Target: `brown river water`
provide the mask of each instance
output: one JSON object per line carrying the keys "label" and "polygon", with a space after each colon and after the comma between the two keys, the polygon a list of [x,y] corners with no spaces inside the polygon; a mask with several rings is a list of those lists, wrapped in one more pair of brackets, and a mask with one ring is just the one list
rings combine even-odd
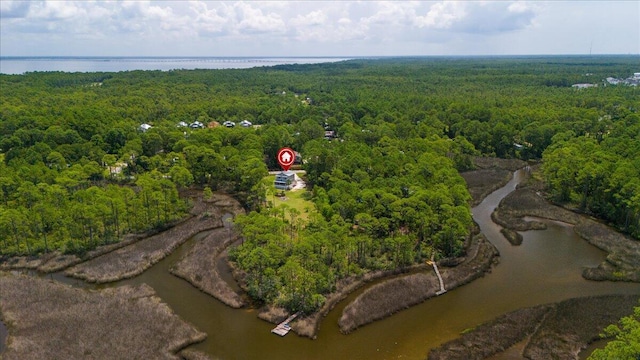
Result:
{"label": "brown river water", "polygon": [[[283,338],[270,333],[274,325],[256,318],[256,310],[248,309],[235,310],[192,287],[189,283],[170,274],[167,270],[188,251],[193,241],[187,242],[172,254],[139,276],[106,286],[146,283],[153,287],[159,296],[182,318],[208,334],[208,339],[192,347],[221,359],[424,359],[430,349],[456,337],[464,330],[516,309],[588,295],[619,294],[640,294],[640,285],[632,283],[600,282],[587,281],[581,277],[582,268],[596,266],[604,260],[606,254],[583,240],[574,233],[570,225],[547,220],[548,230],[524,232],[522,246],[513,246],[499,233],[500,227],[491,221],[490,215],[502,198],[512,191],[525,175],[519,171],[507,185],[491,194],[479,205],[472,209],[474,219],[487,237],[500,251],[500,263],[484,277],[380,321],[365,326],[348,335],[340,334],[337,322],[345,305],[365,289],[352,294],[329,313],[322,323],[316,340],[303,338],[291,333]],[[514,359],[513,355],[506,354],[494,359]],[[77,280],[60,279],[81,285]],[[219,264],[220,269],[224,271],[224,264]],[[200,238],[207,234],[200,234],[195,237]]]}

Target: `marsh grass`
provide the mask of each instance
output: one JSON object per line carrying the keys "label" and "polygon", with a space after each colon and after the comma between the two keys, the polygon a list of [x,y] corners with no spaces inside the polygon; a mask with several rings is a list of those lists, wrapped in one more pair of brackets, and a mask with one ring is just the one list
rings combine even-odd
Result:
{"label": "marsh grass", "polygon": [[482,158],[474,158],[474,164],[477,170],[465,171],[460,174],[467,183],[467,187],[472,198],[472,206],[478,205],[487,195],[500,188],[510,181],[513,175],[513,171],[526,166],[525,162],[520,160],[514,159]]}
{"label": "marsh grass", "polygon": [[65,271],[66,275],[95,283],[103,283],[117,281],[138,275],[168,255],[188,239],[199,232],[221,226],[221,222],[208,218],[192,218],[177,226],[166,231],[88,261],[75,266]]}
{"label": "marsh grass", "polygon": [[[65,271],[66,275],[94,283],[101,283],[112,282],[136,276],[167,256],[188,239],[198,233],[205,230],[222,227],[222,209],[214,203],[205,203],[201,201],[196,204],[192,210],[196,215],[167,230],[94,258],[90,260],[74,266]],[[208,212],[214,216],[202,216]]]}
{"label": "marsh grass", "polygon": [[529,359],[577,359],[579,352],[589,344],[599,339],[599,335],[605,327],[632,312],[638,301],[638,296],[624,295],[609,295],[594,297],[576,298],[550,304],[521,309],[508,313],[486,323],[482,324],[463,334],[458,338],[431,350],[428,356],[428,360],[453,359],[484,359],[502,352],[524,340],[523,357]]}
{"label": "marsh grass", "polygon": [[203,352],[193,349],[186,349],[180,352],[180,354],[181,358],[185,360],[214,360],[209,355]]}
{"label": "marsh grass", "polygon": [[521,234],[515,231],[508,228],[502,228],[500,231],[503,235],[512,245],[517,246],[522,244],[523,238]]}
{"label": "marsh grass", "polygon": [[[417,304],[435,296],[439,288],[439,282],[430,265],[427,271],[398,277],[384,281],[369,288],[344,308],[343,312],[338,322],[341,332],[349,333],[361,326],[386,317]],[[467,283],[481,276],[490,269],[498,252],[492,244],[485,239],[483,235],[476,235],[468,249],[468,256],[457,266],[450,268],[442,268],[441,273],[446,289],[450,290]]]}
{"label": "marsh grass", "polygon": [[554,310],[544,320],[540,327],[532,337],[524,350],[524,357],[531,359],[577,359],[579,352],[589,344],[600,339],[599,335],[606,326],[617,322],[621,318],[633,313],[633,309],[638,303],[638,296],[609,295],[605,296],[570,299],[556,304]]}
{"label": "marsh grass", "polygon": [[1,273],[0,278],[0,306],[3,318],[9,329],[8,346],[2,358],[6,360],[19,359],[117,359],[180,359],[176,354],[187,346],[204,340],[206,335],[180,319],[166,304],[162,303],[149,286],[125,286],[99,291],[89,291],[50,281],[28,276],[17,276]]}
{"label": "marsh grass", "polygon": [[232,308],[238,308],[243,307],[245,303],[240,295],[235,292],[220,275],[218,270],[217,263],[218,258],[223,251],[231,244],[237,240],[237,236],[231,229],[223,228],[219,228],[194,245],[186,255],[177,262],[171,270],[171,273],[186,280],[197,288],[221,301]]}
{"label": "marsh grass", "polygon": [[489,322],[476,327],[472,330],[465,332],[462,336],[455,340],[446,343],[432,350],[429,354],[428,359],[431,360],[458,359],[463,360],[477,360],[486,358],[499,353],[505,350],[524,339],[533,333],[545,315],[551,311],[552,307],[544,305],[531,308],[521,309],[501,316]]}
{"label": "marsh grass", "polygon": [[581,237],[591,244],[608,253],[606,261],[602,263],[596,268],[591,268],[583,270],[583,277],[590,280],[632,281],[640,283],[640,242],[618,232],[614,229],[590,217],[550,203],[545,198],[541,190],[542,186],[538,180],[530,179],[527,183],[505,197],[492,215],[493,221],[502,226],[512,231],[525,231],[545,228],[545,224],[537,221],[525,221],[524,216],[530,216],[560,221],[575,225],[573,229]]}

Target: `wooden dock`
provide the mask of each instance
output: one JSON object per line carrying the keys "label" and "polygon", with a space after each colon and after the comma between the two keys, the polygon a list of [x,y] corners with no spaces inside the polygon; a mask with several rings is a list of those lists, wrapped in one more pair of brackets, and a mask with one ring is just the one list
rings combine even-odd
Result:
{"label": "wooden dock", "polygon": [[426,263],[432,265],[437,276],[439,281],[440,289],[436,293],[438,296],[447,292],[447,291],[444,286],[443,280],[440,273],[438,268],[436,262],[432,261],[429,261]]}
{"label": "wooden dock", "polygon": [[295,319],[298,315],[298,313],[295,313],[279,324],[273,329],[272,328],[271,332],[280,336],[283,337],[288,334],[288,333],[291,329],[289,323]]}

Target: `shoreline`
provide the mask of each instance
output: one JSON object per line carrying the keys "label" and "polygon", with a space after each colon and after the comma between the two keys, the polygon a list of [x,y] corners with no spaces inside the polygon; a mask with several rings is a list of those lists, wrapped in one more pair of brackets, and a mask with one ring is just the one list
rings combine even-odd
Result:
{"label": "shoreline", "polygon": [[[6,349],[2,354],[3,359],[96,358],[174,358],[188,346],[202,341],[208,336],[180,318],[158,297],[153,289],[147,285],[125,286],[109,289],[88,291],[60,283],[23,275],[16,275],[0,272],[0,304],[2,319],[9,330]],[[37,301],[24,301],[33,297]]]}
{"label": "shoreline", "polygon": [[234,291],[231,287],[221,276],[217,267],[217,262],[224,250],[238,239],[237,235],[229,233],[230,229],[220,228],[215,230],[193,246],[188,253],[175,264],[170,270],[171,274],[187,281],[196,288],[229,306],[237,309],[246,306],[246,303],[240,294]]}
{"label": "shoreline", "polygon": [[481,324],[457,338],[431,350],[427,358],[431,360],[458,359],[462,360],[475,359],[485,359],[505,352],[515,346],[522,346],[523,350],[521,355],[529,359],[574,358],[590,344],[601,339],[599,335],[606,326],[617,323],[619,319],[632,313],[640,298],[636,295],[606,295],[593,297],[575,298],[559,302],[520,309],[513,311]]}
{"label": "shoreline", "polygon": [[640,282],[640,242],[629,237],[593,218],[553,204],[546,200],[543,193],[543,186],[539,180],[530,178],[502,200],[491,216],[493,221],[504,228],[509,233],[547,228],[544,223],[537,221],[527,221],[525,217],[534,217],[567,223],[573,226],[573,231],[586,241],[607,253],[606,260],[595,268],[586,268],[582,275],[585,279],[599,281],[621,281]]}
{"label": "shoreline", "polygon": [[[20,310],[25,296],[32,298],[38,294],[43,294],[42,287],[52,287],[44,298],[50,299],[52,293],[61,293],[60,297],[51,299],[50,307],[60,306],[78,300],[91,309],[75,314],[65,313],[66,309],[60,309],[61,317],[70,317],[82,323],[98,323],[107,319],[118,318],[122,323],[120,328],[125,330],[132,325],[130,317],[135,318],[139,314],[129,314],[127,318],[121,319],[121,305],[109,305],[113,300],[120,304],[132,304],[142,299],[150,304],[136,311],[142,316],[149,316],[137,326],[145,327],[146,323],[159,325],[148,327],[150,332],[165,334],[164,338],[179,335],[181,331],[180,324],[187,324],[196,334],[170,344],[169,354],[187,359],[197,359],[208,358],[202,353],[186,347],[204,340],[207,336],[179,318],[155,293],[153,289],[146,285],[135,287],[127,286],[101,290],[83,290],[57,282],[24,275],[14,275],[0,271],[0,289],[3,285],[11,287],[1,292],[10,296],[0,296],[0,319],[7,327],[7,345],[1,357],[11,358],[12,345],[16,336],[21,337],[20,324],[31,316],[39,316],[30,312],[13,315],[12,308]],[[165,257],[195,234],[213,228],[224,231],[224,214],[235,213],[244,211],[237,201],[228,195],[214,194],[213,198],[204,201],[198,198],[190,212],[190,216],[176,224],[170,229],[145,236],[147,234],[135,234],[125,241],[100,247],[90,253],[84,258],[62,255],[66,258],[74,261],[55,261],[59,257],[53,256],[43,257],[26,262],[21,258],[9,265],[3,263],[3,270],[36,270],[44,273],[53,272],[42,270],[43,266],[58,270],[59,266],[49,266],[53,260],[57,265],[74,262],[83,266],[76,269],[74,265],[66,270],[68,275],[79,269],[90,269],[84,280],[88,282],[101,283],[120,280],[138,275]],[[94,344],[105,334],[100,335],[83,333],[71,336],[75,330],[67,327],[55,331],[63,331],[55,336],[47,335],[45,330],[27,334],[22,341],[32,342],[46,342],[45,336],[54,339],[61,336],[82,338],[85,343],[99,351],[107,351]],[[147,340],[128,334],[118,336],[116,330],[116,335],[107,337],[108,341],[117,343],[137,341],[142,344]],[[114,256],[132,260],[123,266],[125,260],[121,259],[106,273],[100,264],[113,262]],[[2,303],[21,291],[25,293],[8,307]],[[36,285],[16,291],[13,282],[18,281]],[[162,326],[170,320],[162,320],[167,314],[178,321],[170,328]],[[25,350],[21,348],[15,358],[24,358]],[[224,248],[235,239],[225,237]],[[159,351],[164,349],[159,343],[152,351]],[[99,319],[93,320],[87,319],[96,315],[102,315]],[[60,353],[53,344],[51,352]],[[157,353],[154,357],[168,357]],[[107,352],[98,357],[109,357]],[[38,324],[47,319],[37,319]],[[48,315],[48,310],[39,312]],[[51,358],[46,356],[30,358]],[[77,351],[71,346],[70,351]],[[26,264],[33,266],[17,266]],[[111,325],[103,325],[111,329]],[[145,338],[153,336],[149,333]],[[206,238],[212,238],[210,233]],[[164,344],[170,343],[167,339]]]}
{"label": "shoreline", "polygon": [[63,254],[58,251],[54,251],[37,257],[33,256],[18,256],[7,258],[0,258],[0,271],[21,270],[35,270],[44,274],[52,273],[64,270],[76,265],[89,261],[106,254],[134,244],[150,237],[155,236],[179,226],[196,217],[205,211],[205,203],[195,196],[191,195],[186,197],[194,200],[194,204],[185,217],[172,223],[168,224],[162,228],[140,233],[132,233],[124,235],[122,240],[117,242],[99,246],[92,250],[87,252],[81,256],[74,254]]}
{"label": "shoreline", "polygon": [[236,200],[227,195],[219,194],[214,194],[212,199],[204,200],[198,197],[191,211],[192,217],[167,230],[81,263],[67,269],[65,275],[83,280],[92,283],[102,283],[113,282],[133,277],[138,275],[173,252],[179,246],[195,235],[203,231],[224,227],[223,215],[230,212],[235,213],[240,207]]}
{"label": "shoreline", "polygon": [[[325,303],[319,310],[302,318],[298,318],[290,324],[293,332],[300,336],[315,339],[324,317],[339,303],[348,297],[352,293],[373,281],[377,281],[386,277],[393,277],[373,286],[358,297],[359,298],[372,289],[388,282],[402,282],[404,277],[414,277],[411,282],[426,283],[435,279],[435,285],[439,284],[434,273],[431,280],[427,275],[419,276],[415,274],[401,275],[405,273],[428,268],[426,264],[417,264],[404,269],[371,272],[360,276],[343,279],[338,283],[336,291],[327,295]],[[482,158],[478,157],[473,159],[477,169],[461,173],[467,184],[467,188],[472,195],[471,206],[476,206],[487,196],[510,181],[513,175],[513,171],[526,166],[526,162],[516,159]],[[452,261],[459,266],[448,268],[443,268],[442,273],[445,283],[454,286],[447,286],[447,290],[463,285],[480,277],[490,270],[491,266],[500,257],[496,248],[480,234],[470,237],[482,236],[483,252],[484,261],[474,263],[480,247],[476,245],[474,256],[465,259],[469,268],[460,271],[462,265],[459,259],[445,259],[441,261],[442,266]],[[345,325],[340,325],[341,332],[348,333],[364,325],[389,316],[396,312],[425,301],[434,296],[440,286],[436,286],[426,291],[413,293],[413,300],[400,304],[391,303],[377,315],[368,314],[369,319],[352,328],[346,325],[347,320],[342,320],[345,311],[340,319]],[[266,306],[259,310],[258,317],[270,323],[276,324],[287,318],[290,314],[286,310],[273,306]],[[467,253],[473,252],[472,246],[473,241],[468,241]],[[367,309],[354,311],[357,313],[367,312]],[[241,278],[241,274],[236,274],[235,278]],[[492,253],[487,260],[487,253]]]}
{"label": "shoreline", "polygon": [[[338,323],[341,332],[347,334],[365,325],[385,318],[405,309],[423,302],[438,295],[439,283],[435,274],[429,265],[428,273],[422,272],[389,279],[373,286],[365,291],[345,307]],[[474,235],[468,251],[473,254],[454,267],[442,267],[440,271],[447,291],[460,287],[482,276],[491,270],[492,266],[499,258],[499,251],[482,234]]]}
{"label": "shoreline", "polygon": [[[422,302],[434,296],[439,287],[433,270],[425,264],[417,264],[403,269],[377,271],[340,280],[334,293],[328,294],[325,302],[319,310],[292,323],[292,330],[300,336],[315,338],[324,318],[338,304],[355,291],[374,281],[381,281],[367,289],[345,308],[339,321],[340,331],[348,333],[366,324],[384,318],[404,309]],[[198,202],[191,211],[192,216],[171,229],[125,245],[117,244],[109,251],[100,247],[103,255],[94,257],[93,260],[104,260],[112,256],[120,256],[126,250],[141,256],[150,254],[143,245],[146,240],[162,235],[173,234],[172,230],[178,227],[190,227],[186,232],[174,230],[178,236],[169,243],[181,244],[189,238],[181,236],[193,230],[193,224],[205,223],[217,225],[217,230],[195,245],[177,264],[171,271],[173,275],[184,278],[195,287],[232,307],[245,306],[245,292],[235,291],[220,274],[220,270],[216,264],[220,259],[237,238],[221,232],[231,231],[224,227],[223,215],[242,210],[238,202],[229,196],[216,194],[213,199]],[[445,259],[439,263],[446,289],[451,290],[482,276],[491,269],[499,255],[493,245],[479,233],[467,241],[467,257],[457,259]],[[545,206],[529,207],[529,202],[523,202],[521,198],[509,199],[514,193],[528,189],[529,184],[525,183],[504,199],[493,214],[496,223],[503,222],[516,234],[519,229],[540,226],[534,221],[525,221],[524,216],[548,218],[552,215]],[[547,206],[560,209],[556,220],[575,224],[575,231],[604,232],[591,240],[596,243],[603,242],[602,248],[607,248],[608,234],[607,227],[594,221],[595,225],[583,221],[584,216],[547,203],[539,193],[530,189],[522,193],[528,201],[545,202]],[[259,309],[259,318],[276,324],[288,316],[288,312],[276,307]],[[609,270],[609,276],[620,269],[617,265],[620,259],[610,253],[605,263],[609,268],[586,269],[585,273],[591,271],[594,277],[601,271]],[[375,293],[396,295],[391,301],[377,303],[379,310],[371,311],[370,304],[375,303]],[[531,213],[521,214],[514,209],[509,213],[503,212],[512,203],[528,207]],[[409,288],[407,284],[420,286],[408,296],[395,290],[387,291],[398,287]],[[473,171],[471,178],[499,173],[492,169],[489,173],[482,169]],[[136,265],[140,273],[154,264],[146,259]],[[202,355],[195,350],[181,355],[185,358],[198,358]],[[164,244],[156,243],[154,251],[174,250]],[[476,194],[486,193],[487,185],[496,186],[486,181],[479,181],[484,189]],[[191,265],[190,270],[180,269],[181,263]],[[106,276],[95,282],[115,281]],[[49,263],[52,259],[46,259],[41,265]],[[505,184],[510,179],[501,176]],[[359,318],[363,313],[368,319]],[[239,284],[241,279],[234,274]],[[11,324],[7,324],[7,328],[12,330]],[[183,270],[186,275],[177,274]],[[348,317],[360,319],[352,321]],[[482,199],[473,198],[479,203]],[[638,272],[632,265],[631,270]],[[473,186],[468,184],[470,192]],[[96,267],[93,272],[100,272]],[[13,335],[9,331],[8,338]]]}

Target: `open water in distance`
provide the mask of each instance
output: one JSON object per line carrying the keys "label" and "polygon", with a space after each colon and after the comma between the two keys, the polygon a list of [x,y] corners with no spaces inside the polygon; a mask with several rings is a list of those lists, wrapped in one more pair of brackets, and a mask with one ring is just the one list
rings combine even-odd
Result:
{"label": "open water in distance", "polygon": [[114,72],[140,70],[157,70],[166,71],[180,69],[240,69],[267,66],[294,64],[308,64],[343,61],[351,58],[345,57],[0,57],[0,74],[23,74],[27,72],[49,72],[53,71],[70,72]]}

